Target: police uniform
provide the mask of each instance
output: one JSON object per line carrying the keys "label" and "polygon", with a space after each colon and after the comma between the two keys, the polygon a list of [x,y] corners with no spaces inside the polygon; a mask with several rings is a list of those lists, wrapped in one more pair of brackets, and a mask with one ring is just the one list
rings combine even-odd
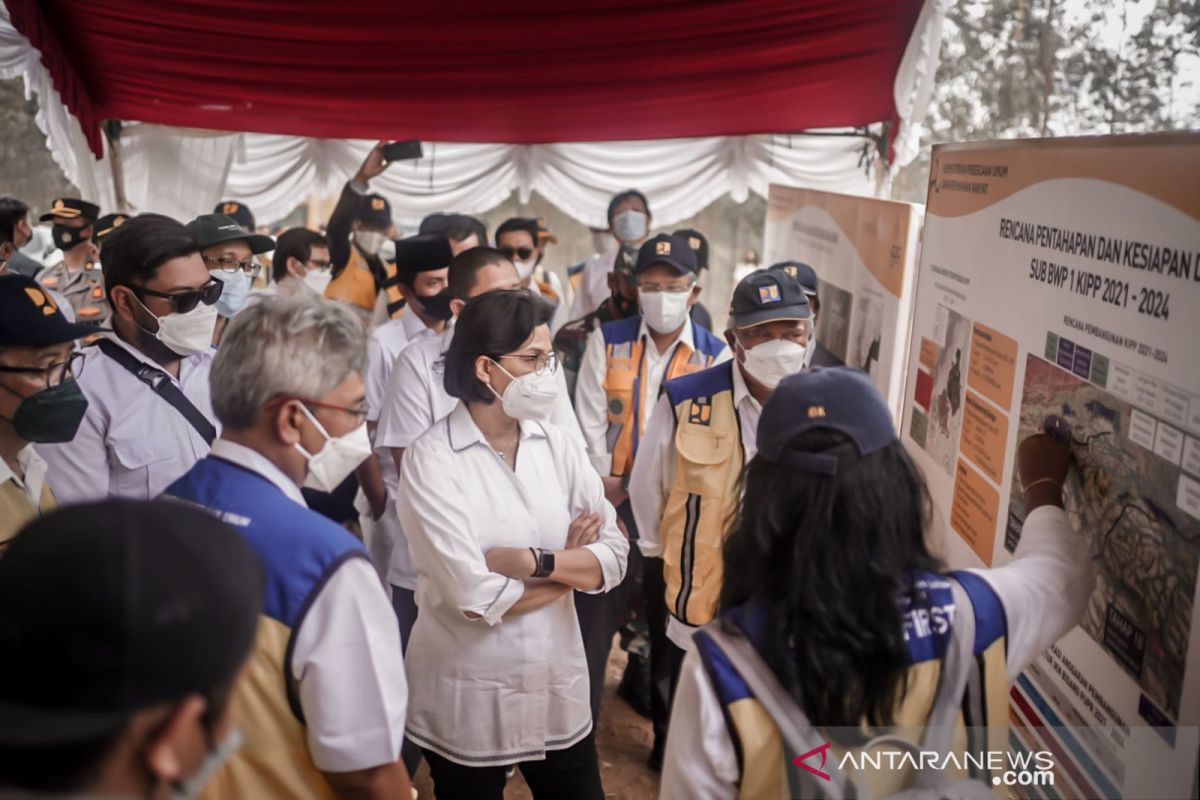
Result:
{"label": "police uniform", "polygon": [[[70,323],[50,294],[28,277],[12,274],[0,276],[0,347],[39,347],[72,341],[87,335],[96,329],[92,327]],[[0,553],[8,541],[29,521],[47,513],[57,507],[57,500],[46,479],[48,465],[32,444],[27,442],[15,453],[16,468],[0,457]],[[0,420],[0,426],[13,426],[13,422]],[[5,373],[0,372],[0,381],[5,380]]]}
{"label": "police uniform", "polygon": [[265,603],[246,674],[233,697],[245,743],[200,795],[207,800],[270,797],[333,799],[335,795],[322,773],[364,770],[396,762],[401,747],[408,694],[398,632],[385,594],[360,542],[341,527],[305,507],[299,487],[259,452],[218,438],[210,454],[167,489],[167,495],[209,509],[244,537],[261,559],[266,579]]}
{"label": "police uniform", "polygon": [[[111,311],[105,289],[103,274],[99,262],[88,261],[80,271],[71,271],[64,260],[38,273],[37,279],[42,286],[56,293],[70,304],[77,322],[99,327],[108,321]],[[95,223],[99,216],[99,206],[74,198],[59,197],[54,200],[50,209],[40,217],[41,221],[82,218],[93,223],[93,240],[95,236]],[[84,229],[64,229],[58,233],[58,244],[63,252],[78,246],[85,241],[81,234]]]}

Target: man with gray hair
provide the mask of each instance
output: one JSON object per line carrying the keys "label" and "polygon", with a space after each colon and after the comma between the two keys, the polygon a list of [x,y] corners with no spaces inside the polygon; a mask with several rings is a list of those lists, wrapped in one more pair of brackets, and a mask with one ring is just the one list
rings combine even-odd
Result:
{"label": "man with gray hair", "polygon": [[212,367],[212,407],[223,428],[210,453],[167,490],[167,495],[207,508],[240,533],[258,553],[266,574],[266,596],[248,676],[234,699],[255,713],[241,715],[245,745],[205,792],[207,797],[406,798],[410,795],[409,777],[400,757],[408,692],[398,630],[386,593],[360,542],[345,530],[305,506],[301,486],[330,491],[371,454],[365,421],[366,333],[354,313],[339,303],[272,298],[244,310],[230,322]]}

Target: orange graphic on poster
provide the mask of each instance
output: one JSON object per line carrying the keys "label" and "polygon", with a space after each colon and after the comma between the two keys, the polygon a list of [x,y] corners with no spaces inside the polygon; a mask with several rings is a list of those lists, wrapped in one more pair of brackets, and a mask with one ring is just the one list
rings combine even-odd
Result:
{"label": "orange graphic on poster", "polygon": [[967,390],[965,398],[963,424],[960,441],[960,452],[994,482],[1000,485],[1005,463],[1005,445],[1007,438],[1008,418],[989,404],[973,391]]}
{"label": "orange graphic on poster", "polygon": [[976,322],[973,326],[967,385],[1006,410],[1010,409],[1014,386],[1018,347],[1015,340]]}
{"label": "orange graphic on poster", "polygon": [[986,567],[990,567],[993,559],[993,550],[999,504],[999,494],[981,475],[960,458],[957,463],[950,515],[950,525],[973,550]]}
{"label": "orange graphic on poster", "polygon": [[925,337],[921,337],[919,353],[919,363],[928,370],[932,372],[935,367],[940,349],[938,343]]}

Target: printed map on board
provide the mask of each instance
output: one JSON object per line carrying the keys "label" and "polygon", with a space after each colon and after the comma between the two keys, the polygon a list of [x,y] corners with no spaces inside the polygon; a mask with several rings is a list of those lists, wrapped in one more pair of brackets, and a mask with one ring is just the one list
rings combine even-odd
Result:
{"label": "printed map on board", "polygon": [[[1200,553],[1200,522],[1176,508],[1176,494],[1181,468],[1129,439],[1132,406],[1108,392],[1032,354],[1027,357],[1018,440],[1040,430],[1047,415],[1063,417],[1073,429],[1075,466],[1067,485],[1067,507],[1076,530],[1090,538],[1097,584],[1080,625],[1136,681],[1150,701],[1172,718],[1178,720]],[[1011,553],[1016,547],[1025,513],[1018,481],[1013,481],[1006,546]]]}

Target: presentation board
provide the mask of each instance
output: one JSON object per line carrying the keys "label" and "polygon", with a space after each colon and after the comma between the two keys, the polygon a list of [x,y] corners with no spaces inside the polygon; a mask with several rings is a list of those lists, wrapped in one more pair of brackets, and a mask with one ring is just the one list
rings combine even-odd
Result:
{"label": "presentation board", "polygon": [[1019,677],[1010,694],[1012,739],[1030,751],[1049,750],[1057,756],[1055,794],[1064,797],[1192,797],[1196,779],[1200,693],[1197,580],[1200,557],[1200,135],[1180,134],[950,145],[934,147],[900,435],[928,480],[947,560],[957,568],[1007,564],[1020,541],[1025,510],[1014,467],[1018,442],[1055,416],[1068,424],[1075,444],[1065,502],[1072,524],[1091,546],[1097,582],[1080,624]]}
{"label": "presentation board", "polygon": [[764,243],[764,265],[793,259],[810,265],[818,275],[820,311],[815,339],[833,360],[868,371],[898,419],[901,405],[915,269],[915,251],[919,228],[917,210],[912,204],[772,184],[769,188]]}

